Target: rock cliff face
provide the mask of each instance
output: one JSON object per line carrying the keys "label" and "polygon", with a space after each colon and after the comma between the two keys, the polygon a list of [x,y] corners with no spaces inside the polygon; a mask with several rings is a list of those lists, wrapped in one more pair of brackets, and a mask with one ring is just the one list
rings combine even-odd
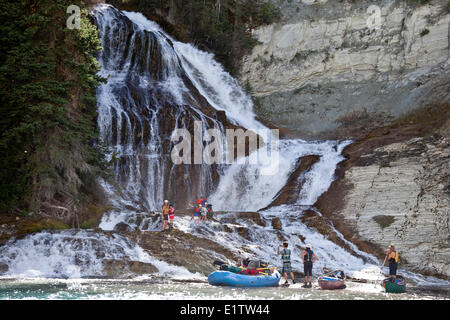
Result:
{"label": "rock cliff face", "polygon": [[347,171],[345,181],[353,187],[351,192],[347,194],[345,206],[341,212],[349,223],[354,225],[361,238],[387,247],[388,243],[395,243],[405,259],[404,264],[414,269],[431,273],[440,273],[450,276],[450,232],[448,180],[450,170],[448,166],[450,153],[448,147],[449,140],[427,141],[421,138],[416,138],[403,143],[395,143],[376,149],[373,154],[365,155],[377,159],[373,164],[361,167],[354,167]]}
{"label": "rock cliff face", "polygon": [[[308,139],[350,138],[356,141],[343,151],[347,159],[338,168],[336,180],[315,204],[325,218],[331,220],[336,228],[361,249],[384,258],[383,254],[390,243],[394,243],[400,251],[402,268],[450,278],[449,199],[449,104],[450,99],[449,40],[450,7],[446,1],[345,1],[310,0],[274,1],[282,13],[280,22],[254,30],[253,34],[260,42],[243,61],[240,81],[252,94],[256,102],[255,109],[261,119],[271,124],[289,129],[288,133]],[[326,235],[328,230],[316,226],[323,225],[312,212],[304,221]]]}
{"label": "rock cliff face", "polygon": [[[378,246],[378,250],[373,248],[365,248],[381,257],[389,244],[394,242],[402,258],[401,263],[403,268],[444,277],[450,277],[450,211],[450,172],[449,161],[450,157],[449,138],[450,121],[446,120],[440,128],[439,122],[433,122],[436,126],[432,134],[418,134],[417,130],[418,122],[393,128],[382,128],[347,148],[344,152],[348,159],[342,163],[338,173],[339,177],[327,192],[320,197],[316,205],[326,216],[336,223],[337,227],[351,240],[363,246],[369,244]],[[435,115],[448,120],[448,104],[446,110]]]}
{"label": "rock cliff face", "polygon": [[448,4],[444,1],[431,1],[422,6],[413,1],[300,1],[275,2],[280,8],[283,16],[280,22],[254,30],[253,34],[260,42],[244,60],[241,72],[241,83],[248,88],[256,99],[256,111],[261,118],[276,125],[289,128],[303,137],[318,138],[349,137],[348,130],[339,132],[338,127],[365,122],[365,129],[385,125],[419,107],[437,102],[449,101],[449,25],[450,17]]}

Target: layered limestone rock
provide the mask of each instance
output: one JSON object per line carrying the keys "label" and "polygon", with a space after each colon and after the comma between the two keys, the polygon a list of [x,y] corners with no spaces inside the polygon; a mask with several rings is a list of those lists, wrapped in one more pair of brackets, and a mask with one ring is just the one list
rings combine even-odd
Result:
{"label": "layered limestone rock", "polygon": [[[327,218],[332,220],[336,226],[346,237],[364,250],[377,255],[382,259],[387,246],[391,243],[395,244],[401,255],[401,267],[427,274],[432,274],[446,278],[450,278],[450,169],[449,165],[450,155],[450,137],[448,133],[448,109],[439,113],[444,120],[429,118],[429,125],[435,125],[433,132],[417,137],[418,132],[424,133],[425,128],[431,130],[424,119],[426,113],[422,114],[422,121],[420,126],[412,120],[410,125],[378,129],[368,136],[349,146],[343,153],[348,158],[340,166],[337,172],[337,178],[328,191],[321,196],[315,205]],[[445,123],[441,128],[439,123]]]}
{"label": "layered limestone rock", "polygon": [[354,120],[371,119],[366,123],[373,127],[384,125],[418,107],[436,102],[449,101],[449,27],[450,17],[448,4],[443,1],[431,1],[425,5],[410,5],[404,1],[359,1],[355,3],[348,1],[293,1],[289,4],[274,2],[280,6],[283,14],[280,22],[254,30],[253,34],[260,44],[254,47],[252,53],[244,58],[240,82],[248,88],[256,99],[256,110],[259,116],[275,125],[289,128],[299,133],[303,137],[336,137],[336,128]]}
{"label": "layered limestone rock", "polygon": [[427,273],[450,276],[450,209],[449,182],[450,168],[448,164],[450,159],[449,140],[444,138],[437,141],[427,141],[422,138],[416,138],[403,143],[394,143],[374,150],[374,154],[368,154],[364,156],[376,159],[373,164],[365,166],[356,166],[347,171],[345,175],[345,184],[353,186],[346,196],[346,203],[340,212],[349,224],[353,225],[361,239],[372,242],[386,248],[390,243],[394,243],[401,254],[403,267]]}

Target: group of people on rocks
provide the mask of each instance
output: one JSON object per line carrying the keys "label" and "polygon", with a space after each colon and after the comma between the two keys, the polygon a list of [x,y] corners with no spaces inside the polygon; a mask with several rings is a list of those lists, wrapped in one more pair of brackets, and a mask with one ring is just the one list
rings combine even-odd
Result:
{"label": "group of people on rocks", "polygon": [[[304,268],[304,273],[305,279],[303,287],[308,288],[312,288],[312,271],[313,265],[318,259],[317,255],[313,252],[310,244],[306,244],[306,248],[303,252],[301,257],[303,262]],[[288,242],[284,240],[283,244],[278,246],[277,253],[279,255],[281,255],[282,264],[282,268],[281,272],[285,279],[285,284],[288,284],[288,273],[291,278],[293,283],[296,283],[292,270],[291,261],[291,251],[288,247]],[[389,278],[395,278],[396,276],[397,269],[399,258],[399,253],[395,250],[395,246],[391,244],[388,249],[386,253],[386,258],[389,263]]]}
{"label": "group of people on rocks", "polygon": [[[313,265],[318,259],[317,255],[312,251],[312,246],[309,244],[307,244],[305,249],[302,254],[302,259],[304,266],[304,271],[305,281],[303,287],[307,288],[311,288],[312,284],[312,271]],[[288,284],[288,274],[289,274],[294,284],[296,283],[292,270],[291,261],[291,251],[288,247],[288,241],[284,241],[283,244],[278,246],[277,250],[277,254],[281,255],[282,263],[282,268],[281,272],[285,279],[285,284]]]}
{"label": "group of people on rocks", "polygon": [[169,223],[169,229],[172,229],[174,224],[174,208],[172,204],[169,204],[168,200],[164,200],[164,202],[162,208],[162,217],[163,222],[162,231],[164,231]]}
{"label": "group of people on rocks", "polygon": [[208,212],[211,210],[208,206],[208,203],[206,198],[205,197],[201,197],[197,199],[191,219],[192,220],[193,219],[195,224],[197,224],[201,221],[206,221]]}
{"label": "group of people on rocks", "polygon": [[[206,221],[207,219],[208,212],[211,212],[211,207],[208,203],[206,198],[202,196],[198,198],[194,206],[194,210],[192,215],[191,220],[194,220],[194,223],[197,224],[201,221]],[[175,209],[173,205],[169,204],[168,200],[164,200],[162,207],[162,211],[161,213],[163,222],[162,231],[166,230],[166,228],[170,229],[174,228]]]}
{"label": "group of people on rocks", "polygon": [[[318,259],[317,255],[312,250],[312,246],[308,243],[301,256],[303,263],[305,280],[303,287],[307,288],[311,288],[312,284],[312,273],[313,265]],[[288,273],[290,276],[293,283],[296,283],[292,270],[291,261],[291,251],[288,247],[288,241],[283,241],[283,243],[277,247],[277,254],[281,256],[282,264],[282,268],[281,272],[285,279],[285,284],[288,284]],[[199,197],[195,204],[191,220],[194,220],[194,224],[197,224],[201,221],[207,221],[207,213],[211,211],[211,207],[208,203],[206,197]],[[165,199],[162,208],[162,217],[163,222],[162,231],[164,231],[168,225],[171,230],[174,226],[174,206]],[[391,244],[386,253],[386,258],[389,263],[389,277],[394,278],[396,277],[399,256],[393,244]]]}

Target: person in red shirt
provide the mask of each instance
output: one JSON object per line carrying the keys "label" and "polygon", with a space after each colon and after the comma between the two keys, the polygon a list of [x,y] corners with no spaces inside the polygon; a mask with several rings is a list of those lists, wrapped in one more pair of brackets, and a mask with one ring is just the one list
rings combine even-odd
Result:
{"label": "person in red shirt", "polygon": [[174,222],[174,208],[172,204],[170,204],[169,207],[169,229],[173,229],[174,225],[173,226]]}
{"label": "person in red shirt", "polygon": [[199,223],[200,216],[201,214],[200,212],[201,208],[201,204],[198,204],[194,209],[194,210],[191,220],[194,219],[194,223],[197,224]]}

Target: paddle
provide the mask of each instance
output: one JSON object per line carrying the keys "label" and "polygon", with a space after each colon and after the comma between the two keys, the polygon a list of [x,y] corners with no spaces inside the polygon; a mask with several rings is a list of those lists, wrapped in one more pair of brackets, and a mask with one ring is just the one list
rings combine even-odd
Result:
{"label": "paddle", "polygon": [[227,263],[217,260],[216,259],[213,263],[213,265],[217,265],[220,266],[225,264]]}
{"label": "paddle", "polygon": [[[382,265],[379,267],[381,271],[381,267],[383,267],[386,261],[387,256],[386,255]],[[375,285],[374,288],[376,288],[376,286],[378,283],[375,279],[374,283],[375,281]]]}

